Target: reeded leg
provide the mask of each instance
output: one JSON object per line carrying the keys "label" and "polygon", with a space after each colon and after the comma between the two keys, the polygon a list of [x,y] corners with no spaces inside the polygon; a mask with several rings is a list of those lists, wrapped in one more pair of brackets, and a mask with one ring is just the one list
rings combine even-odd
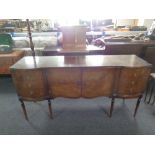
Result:
{"label": "reeded leg", "polygon": [[134,113],[134,118],[136,115],[137,111],[140,104],[140,103],[142,96],[142,95],[138,98],[137,102]]}
{"label": "reeded leg", "polygon": [[51,100],[49,98],[48,102],[49,112],[51,120],[53,117],[52,111]]}
{"label": "reeded leg", "polygon": [[114,102],[115,98],[113,97],[111,101],[111,104],[109,117],[113,116],[112,115],[114,104]]}
{"label": "reeded leg", "polygon": [[28,118],[26,110],[25,105],[22,99],[19,99],[20,103],[21,101],[21,106],[23,110],[24,114],[26,120],[28,121]]}

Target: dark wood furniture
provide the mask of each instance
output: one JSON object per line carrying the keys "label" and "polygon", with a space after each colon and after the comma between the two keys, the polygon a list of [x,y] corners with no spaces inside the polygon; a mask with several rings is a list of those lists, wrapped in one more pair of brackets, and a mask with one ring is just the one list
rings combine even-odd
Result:
{"label": "dark wood furniture", "polygon": [[67,49],[71,50],[69,49],[85,49],[86,47],[86,26],[82,26],[78,25],[80,26],[65,26],[61,27],[62,35],[62,43],[63,49],[67,50],[65,49]]}
{"label": "dark wood furniture", "polygon": [[50,115],[52,117],[51,99],[58,97],[77,98],[82,97],[87,98],[91,98],[101,96],[106,96],[112,98],[111,106],[110,111],[110,116],[112,116],[113,107],[115,98],[138,98],[138,99],[134,115],[135,116],[143,93],[145,89],[150,72],[151,64],[134,55],[118,55],[100,56],[94,56],[45,56],[31,57],[25,57],[19,61],[11,67],[11,71],[13,79],[19,99],[22,105],[26,120],[27,116],[24,101],[33,101],[48,100]]}
{"label": "dark wood furniture", "polygon": [[64,50],[61,48],[56,48],[46,47],[42,52],[44,56],[53,56],[60,55],[69,56],[88,55],[129,55],[133,54],[138,56],[142,58],[147,61],[153,65],[152,70],[152,72],[155,72],[155,63],[154,59],[155,55],[155,41],[131,41],[129,42],[105,42],[105,47],[100,48],[92,45],[88,45],[88,46],[85,50],[81,51],[77,50]]}
{"label": "dark wood furniture", "polygon": [[46,47],[44,50],[43,52],[42,50],[43,56],[76,56],[91,55],[105,55],[105,47],[103,47],[101,48],[93,45],[89,45],[83,49],[72,49],[72,50],[70,49],[66,50],[68,49],[64,49],[60,47],[59,48],[55,47],[56,48]]}
{"label": "dark wood furniture", "polygon": [[24,56],[24,52],[22,51],[13,51],[8,53],[0,52],[0,75],[10,74],[10,70],[9,67],[11,66]]}
{"label": "dark wood furniture", "polygon": [[76,50],[76,51],[72,49],[73,50],[65,50],[62,48],[55,48],[47,47],[42,51],[43,53],[43,55],[47,56],[66,55],[70,53],[82,53],[86,52],[85,55],[89,55],[90,54],[94,55],[98,54],[103,55],[129,55],[134,54],[138,56],[143,57],[145,56],[145,53],[148,47],[155,47],[155,41],[130,41],[128,42],[105,42],[105,47],[101,48],[92,45],[88,45],[85,50],[85,48],[82,50]]}

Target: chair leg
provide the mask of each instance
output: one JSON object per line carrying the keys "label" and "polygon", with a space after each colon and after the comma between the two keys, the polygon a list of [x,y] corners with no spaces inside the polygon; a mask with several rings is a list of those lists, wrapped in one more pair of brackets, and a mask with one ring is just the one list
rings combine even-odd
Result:
{"label": "chair leg", "polygon": [[148,94],[151,83],[151,80],[149,80],[146,91],[144,101],[146,104],[146,101]]}
{"label": "chair leg", "polygon": [[154,86],[152,86],[150,95],[149,100],[147,103],[148,105],[150,103],[154,89]]}
{"label": "chair leg", "polygon": [[134,118],[136,115],[137,111],[140,104],[140,103],[142,96],[142,95],[138,98],[137,102],[134,113]]}
{"label": "chair leg", "polygon": [[152,105],[154,105],[155,101],[155,95],[152,103]]}
{"label": "chair leg", "polygon": [[112,97],[111,104],[109,117],[113,116],[112,115],[114,104],[115,99],[116,98]]}
{"label": "chair leg", "polygon": [[19,99],[20,103],[21,101],[21,106],[23,110],[24,114],[26,120],[28,121],[27,111],[26,110],[24,102],[22,99]]}
{"label": "chair leg", "polygon": [[51,104],[51,100],[49,98],[48,102],[48,106],[49,110],[50,118],[53,119],[52,108]]}

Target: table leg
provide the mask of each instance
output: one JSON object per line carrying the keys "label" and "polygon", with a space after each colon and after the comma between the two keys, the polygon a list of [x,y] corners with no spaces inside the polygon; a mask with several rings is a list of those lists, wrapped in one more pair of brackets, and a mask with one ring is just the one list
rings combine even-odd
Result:
{"label": "table leg", "polygon": [[52,111],[51,101],[52,100],[48,99],[48,105],[50,117],[52,120],[53,116]]}
{"label": "table leg", "polygon": [[136,115],[137,111],[140,104],[140,103],[142,96],[142,95],[138,98],[137,102],[134,113],[134,118]]}
{"label": "table leg", "polygon": [[19,99],[20,103],[21,101],[21,106],[23,110],[24,114],[26,120],[28,121],[27,111],[26,110],[24,102],[22,99]]}
{"label": "table leg", "polygon": [[115,99],[116,98],[112,97],[111,104],[109,117],[113,116],[112,115],[114,104]]}

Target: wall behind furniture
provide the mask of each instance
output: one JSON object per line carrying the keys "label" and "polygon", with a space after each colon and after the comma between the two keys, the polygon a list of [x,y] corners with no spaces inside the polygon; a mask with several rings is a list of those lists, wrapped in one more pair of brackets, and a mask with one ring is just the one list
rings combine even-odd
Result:
{"label": "wall behind furniture", "polygon": [[147,30],[149,30],[152,24],[154,19],[144,19],[144,24],[143,25],[147,27]]}

